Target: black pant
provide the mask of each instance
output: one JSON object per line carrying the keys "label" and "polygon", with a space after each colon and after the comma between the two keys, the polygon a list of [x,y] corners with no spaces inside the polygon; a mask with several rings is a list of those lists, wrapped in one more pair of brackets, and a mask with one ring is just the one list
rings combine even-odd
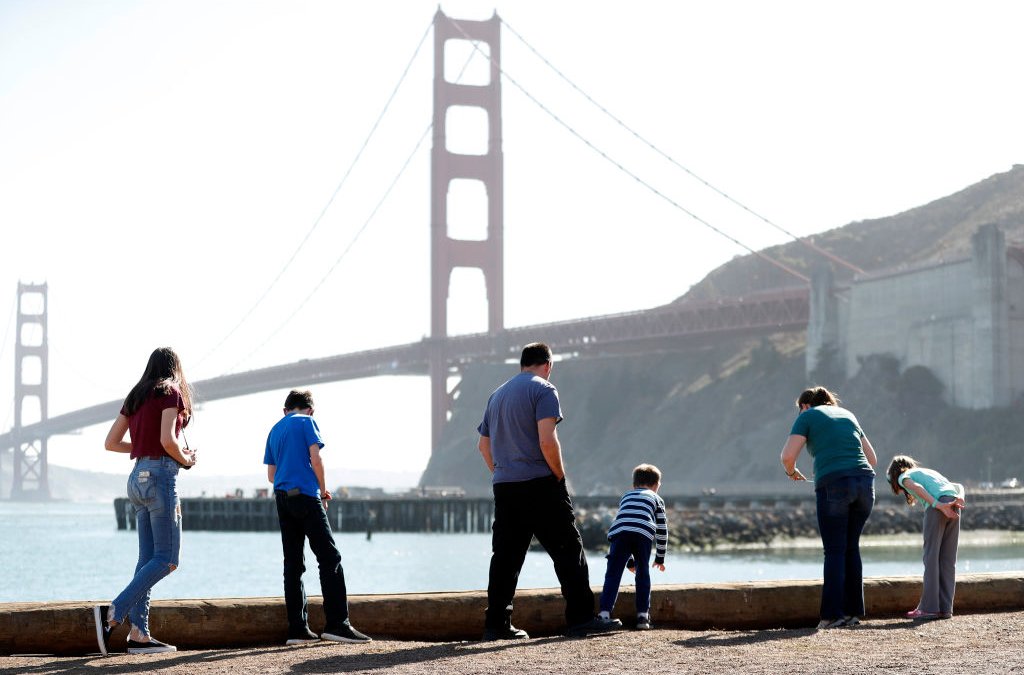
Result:
{"label": "black pant", "polygon": [[565,617],[570,626],[590,620],[594,615],[594,596],[589,581],[589,572],[580,534],[576,527],[573,506],[564,482],[551,476],[522,482],[498,483],[493,486],[495,507],[488,589],[488,606],[485,617],[486,627],[499,627],[510,621],[512,601],[522,566],[532,538],[534,535],[551,557],[566,602]]}
{"label": "black pant", "polygon": [[348,612],[347,593],[340,553],[333,538],[325,510],[320,500],[303,494],[288,496],[284,491],[275,491],[284,555],[284,589],[289,630],[301,633],[307,626],[307,598],[301,576],[305,570],[304,561],[304,545],[306,536],[317,559],[327,627],[334,627],[348,622]]}

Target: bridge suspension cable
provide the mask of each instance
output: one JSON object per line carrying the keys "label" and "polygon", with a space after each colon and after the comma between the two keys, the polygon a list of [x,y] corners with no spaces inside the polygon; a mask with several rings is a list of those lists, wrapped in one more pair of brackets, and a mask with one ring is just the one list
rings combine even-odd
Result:
{"label": "bridge suspension cable", "polygon": [[256,301],[219,342],[196,363],[197,367],[220,349],[249,318],[268,296],[292,264],[320,224],[357,165],[400,89],[429,34],[433,25],[431,21],[424,32],[386,102],[341,179],[312,225],[281,269]]}
{"label": "bridge suspension cable", "polygon": [[797,235],[759,213],[717,187],[663,151],[652,142],[624,122],[592,97],[546,58],[509,24],[502,18],[501,23],[539,59],[572,88],[619,126],[664,159],[731,203],[749,213],[766,224],[781,232],[810,249],[832,261],[858,274],[865,273],[862,269],[846,260],[820,247],[808,238]]}
{"label": "bridge suspension cable", "polygon": [[473,48],[487,58],[502,75],[531,101],[570,133],[614,166],[656,195],[689,217],[761,259],[806,283],[811,282],[807,276],[796,270],[747,245],[699,216],[676,201],[615,159],[584,136],[535,97],[522,85],[505,71],[489,54],[484,53],[457,23],[447,18],[465,38],[473,44]]}
{"label": "bridge suspension cable", "polygon": [[265,346],[296,316],[323,285],[338,266],[347,255],[371,223],[381,207],[390,195],[393,189],[400,179],[432,129],[432,123],[427,126],[411,152],[365,221],[336,260],[308,294],[295,308],[288,317],[253,350],[242,359],[237,362],[228,372],[232,372],[242,363],[250,358]]}
{"label": "bridge suspension cable", "polygon": [[[433,123],[429,122],[413,148],[386,190],[362,225],[336,260],[308,294],[289,315],[270,335],[254,349],[230,368],[228,372],[232,372],[240,365],[257,353],[288,325],[323,285],[353,247],[373,220],[379,210],[383,205],[430,133],[433,127]],[[461,80],[477,52],[473,50],[461,68],[455,80],[457,82]]]}

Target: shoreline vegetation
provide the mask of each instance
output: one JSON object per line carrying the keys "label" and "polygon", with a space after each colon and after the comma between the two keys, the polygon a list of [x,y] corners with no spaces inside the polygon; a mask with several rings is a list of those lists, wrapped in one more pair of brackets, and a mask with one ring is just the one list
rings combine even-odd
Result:
{"label": "shoreline vegetation", "polygon": [[[733,550],[820,546],[815,508],[794,507],[778,509],[727,509],[683,510],[671,508],[667,510],[669,529],[669,550],[685,551]],[[992,544],[1024,542],[1024,504],[977,504],[963,510],[961,529],[961,543],[971,542]],[[920,541],[904,535],[921,533],[923,509],[882,504],[876,506],[864,530],[865,545],[920,545]],[[589,550],[603,550],[607,548],[607,531],[614,517],[614,508],[578,509],[577,520],[585,548]]]}

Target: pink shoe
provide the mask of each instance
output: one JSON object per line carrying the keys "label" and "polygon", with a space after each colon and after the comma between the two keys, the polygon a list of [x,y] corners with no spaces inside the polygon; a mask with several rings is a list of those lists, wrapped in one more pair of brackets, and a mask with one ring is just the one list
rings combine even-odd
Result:
{"label": "pink shoe", "polygon": [[940,614],[936,613],[925,612],[919,609],[916,609],[906,613],[906,618],[913,620],[928,620],[940,618]]}

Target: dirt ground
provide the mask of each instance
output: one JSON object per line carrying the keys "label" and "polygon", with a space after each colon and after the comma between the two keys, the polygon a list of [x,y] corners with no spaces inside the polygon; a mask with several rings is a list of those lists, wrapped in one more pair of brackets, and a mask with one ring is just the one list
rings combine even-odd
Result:
{"label": "dirt ground", "polygon": [[962,615],[950,620],[918,623],[895,619],[869,620],[856,627],[816,632],[810,629],[751,631],[687,631],[660,629],[647,632],[626,631],[584,638],[547,637],[518,642],[421,643],[378,640],[364,645],[321,644],[306,646],[193,651],[148,656],[74,657],[30,656],[0,657],[0,671],[6,675],[45,673],[165,673],[169,675],[201,673],[436,673],[444,675],[539,673],[621,674],[626,673],[864,673],[1024,673],[1024,611],[1007,613]]}

